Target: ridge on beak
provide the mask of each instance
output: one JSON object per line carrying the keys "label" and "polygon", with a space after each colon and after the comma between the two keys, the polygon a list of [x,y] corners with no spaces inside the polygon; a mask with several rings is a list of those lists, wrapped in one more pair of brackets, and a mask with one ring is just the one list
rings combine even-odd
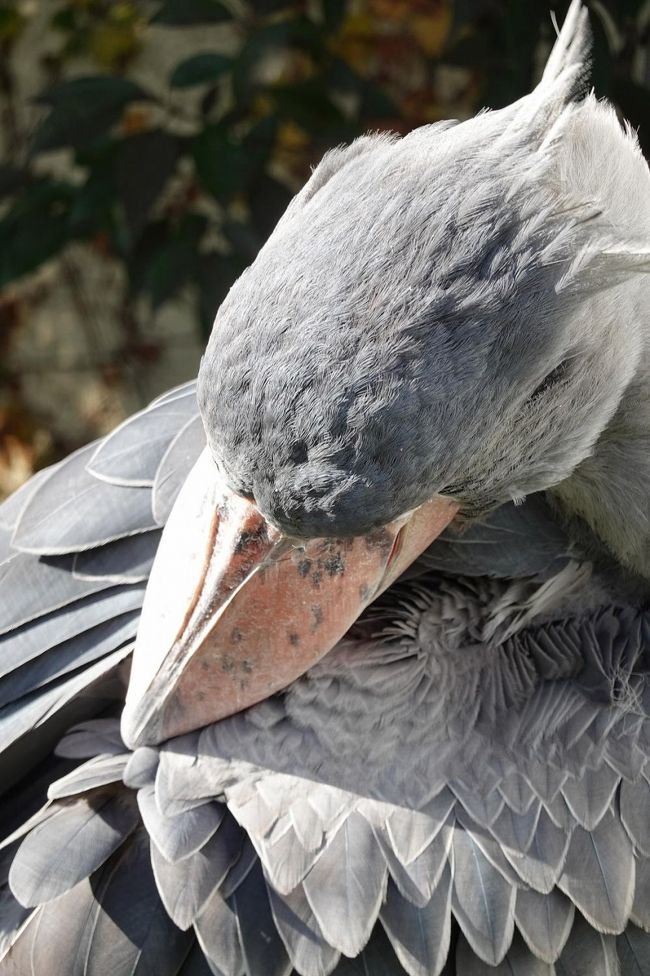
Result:
{"label": "ridge on beak", "polygon": [[394,581],[451,521],[459,508],[452,500],[438,497],[381,528],[362,536],[344,539],[320,538],[297,545],[268,523],[253,504],[227,489],[206,447],[183,486],[164,531],[147,588],[134,651],[131,676],[122,721],[123,739],[130,748],[152,745],[216,721],[253,704],[282,689],[325,655],[352,625],[363,609]]}

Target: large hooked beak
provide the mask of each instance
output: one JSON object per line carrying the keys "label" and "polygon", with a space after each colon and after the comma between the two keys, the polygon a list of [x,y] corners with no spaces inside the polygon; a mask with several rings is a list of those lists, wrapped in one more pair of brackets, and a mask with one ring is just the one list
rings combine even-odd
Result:
{"label": "large hooked beak", "polygon": [[155,744],[223,718],[263,699],[291,683],[331,649],[369,603],[385,590],[452,520],[459,506],[440,496],[383,527],[362,536],[344,539],[322,538],[298,544],[271,527],[253,504],[227,490],[206,448],[194,466],[178,498],[165,529],[148,584],[134,652],[131,676],[122,723],[122,736],[129,747]]}

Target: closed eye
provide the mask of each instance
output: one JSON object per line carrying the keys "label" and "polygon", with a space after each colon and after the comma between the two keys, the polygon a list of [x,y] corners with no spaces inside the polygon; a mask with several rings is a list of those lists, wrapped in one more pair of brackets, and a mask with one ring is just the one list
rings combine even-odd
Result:
{"label": "closed eye", "polygon": [[529,402],[546,393],[567,377],[570,366],[570,361],[566,358],[550,371],[538,385],[529,397]]}

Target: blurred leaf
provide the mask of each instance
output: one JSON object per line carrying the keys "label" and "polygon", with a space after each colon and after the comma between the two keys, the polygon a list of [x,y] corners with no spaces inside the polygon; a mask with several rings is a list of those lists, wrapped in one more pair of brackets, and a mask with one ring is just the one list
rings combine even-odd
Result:
{"label": "blurred leaf", "polygon": [[118,196],[123,207],[131,239],[136,239],[144,227],[152,207],[158,198],[175,169],[180,152],[180,143],[178,139],[159,129],[136,134],[120,141],[118,145],[116,165],[116,184]]}
{"label": "blurred leaf", "polygon": [[90,144],[109,131],[121,116],[126,105],[133,101],[150,100],[151,96],[135,83],[125,78],[114,76],[82,77],[65,82],[40,95],[38,101],[52,107],[52,111],[37,127],[32,143],[32,150],[36,153],[69,146],[76,148]]}
{"label": "blurred leaf", "polygon": [[347,0],[322,0],[322,7],[324,19],[327,27],[329,31],[334,32],[338,31],[342,24],[346,13],[347,4]]}
{"label": "blurred leaf", "polygon": [[115,200],[115,190],[112,170],[106,167],[101,167],[91,172],[88,178],[78,191],[71,206],[68,217],[68,224],[71,236],[85,236],[104,228],[111,223]]}
{"label": "blurred leaf", "polygon": [[178,88],[183,88],[216,80],[229,71],[233,63],[233,59],[218,53],[205,53],[195,55],[177,65],[170,78],[170,86]]}
{"label": "blurred leaf", "polygon": [[208,23],[218,23],[232,19],[232,15],[225,5],[217,0],[165,0],[158,12],[152,19],[152,23],[169,26],[185,26]]}
{"label": "blurred leaf", "polygon": [[28,187],[16,200],[13,206],[0,221],[0,287],[39,267],[46,260],[59,253],[69,238],[68,221],[68,210],[75,190],[68,184],[42,179]]}
{"label": "blurred leaf", "polygon": [[4,6],[0,6],[0,40],[5,41],[11,41],[19,34],[24,24],[24,19],[16,8],[15,4]]}
{"label": "blurred leaf", "polygon": [[20,168],[7,163],[8,164],[0,164],[0,198],[11,195],[26,185],[30,181],[30,176],[28,172]]}
{"label": "blurred leaf", "polygon": [[327,68],[324,80],[327,85],[343,92],[355,92],[359,90],[362,80],[346,61],[338,57],[333,59]]}
{"label": "blurred leaf", "polygon": [[265,16],[282,11],[286,13],[288,8],[300,5],[304,5],[304,0],[296,0],[292,3],[288,0],[249,0],[249,4],[256,16]]}
{"label": "blurred leaf", "polygon": [[233,85],[236,97],[243,101],[248,100],[259,86],[258,71],[265,58],[279,49],[292,47],[307,51],[317,57],[323,50],[324,39],[323,30],[303,15],[273,23],[253,33],[242,48],[233,66]]}
{"label": "blurred leaf", "polygon": [[249,193],[249,203],[253,225],[260,236],[260,243],[264,242],[269,236],[291,200],[293,195],[287,187],[269,175],[265,174],[255,180]]}
{"label": "blurred leaf", "polygon": [[360,117],[364,119],[376,119],[399,118],[400,114],[400,108],[392,98],[386,93],[372,84],[364,82],[361,88],[361,100],[359,110]]}
{"label": "blurred leaf", "polygon": [[265,168],[272,156],[278,134],[279,120],[275,115],[267,115],[256,121],[242,140],[242,146],[250,159],[253,172],[259,172]]}
{"label": "blurred leaf", "polygon": [[299,84],[273,87],[271,91],[278,113],[281,117],[291,119],[307,132],[316,133],[322,136],[334,138],[343,138],[347,123],[339,108],[332,102],[327,93],[315,79]]}
{"label": "blurred leaf", "polygon": [[179,293],[181,288],[196,276],[199,244],[207,226],[207,220],[202,214],[188,214],[177,228],[171,228],[162,222],[150,226],[139,242],[134,255],[134,265],[131,271],[132,290],[148,294],[154,310]]}
{"label": "blurred leaf", "polygon": [[92,143],[109,132],[119,119],[122,112],[122,108],[113,108],[96,112],[75,108],[70,110],[62,107],[54,109],[37,128],[32,139],[32,153],[38,153],[66,147],[78,148]]}
{"label": "blurred leaf", "polygon": [[49,24],[56,30],[67,32],[73,31],[76,27],[77,23],[77,11],[73,8],[68,7],[57,11],[52,17]]}
{"label": "blurred leaf", "polygon": [[214,253],[199,256],[197,264],[197,282],[199,290],[199,311],[202,333],[205,339],[209,337],[217,310],[223,301],[233,283],[241,274],[249,262],[239,255],[230,255],[226,256]]}
{"label": "blurred leaf", "polygon": [[150,100],[152,96],[136,83],[124,77],[115,75],[99,75],[78,77],[61,83],[42,92],[37,98],[38,102],[55,107],[83,104],[94,110],[117,106],[122,107],[131,101],[140,100]]}
{"label": "blurred leaf", "polygon": [[161,219],[150,221],[130,252],[127,267],[131,294],[138,295],[144,293],[146,286],[148,270],[157,253],[166,247],[170,239],[171,229],[168,221]]}
{"label": "blurred leaf", "polygon": [[241,144],[235,141],[222,124],[220,123],[205,128],[193,141],[193,154],[197,171],[205,188],[217,199],[226,199],[245,189],[254,167],[253,162]]}

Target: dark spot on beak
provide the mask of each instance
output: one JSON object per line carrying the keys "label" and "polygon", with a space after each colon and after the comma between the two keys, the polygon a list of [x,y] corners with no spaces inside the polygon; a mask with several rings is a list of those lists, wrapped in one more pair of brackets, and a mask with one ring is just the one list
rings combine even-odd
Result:
{"label": "dark spot on beak", "polygon": [[379,550],[384,556],[388,556],[392,550],[393,544],[393,540],[383,528],[369,533],[365,537],[365,543],[368,551],[374,551]]}
{"label": "dark spot on beak", "polygon": [[288,635],[289,642],[292,646],[296,646],[300,644],[300,635],[294,632],[290,632]]}
{"label": "dark spot on beak", "polygon": [[243,659],[240,666],[242,671],[248,674],[252,673],[254,669],[254,665],[251,661],[247,659]]}
{"label": "dark spot on beak", "polygon": [[340,550],[324,561],[324,568],[330,577],[340,576],[344,573],[345,565]]}
{"label": "dark spot on beak", "polygon": [[226,673],[231,673],[235,668],[235,662],[230,656],[224,655],[221,660],[221,670]]}
{"label": "dark spot on beak", "polygon": [[254,544],[260,541],[265,532],[265,525],[261,523],[260,527],[252,531],[243,531],[235,543],[234,550],[235,554],[240,554]]}
{"label": "dark spot on beak", "polygon": [[308,576],[311,568],[311,560],[304,558],[298,564],[298,572],[301,577],[304,578]]}
{"label": "dark spot on beak", "polygon": [[232,642],[236,644],[241,642],[243,638],[243,634],[239,628],[234,628],[231,633],[230,638]]}

